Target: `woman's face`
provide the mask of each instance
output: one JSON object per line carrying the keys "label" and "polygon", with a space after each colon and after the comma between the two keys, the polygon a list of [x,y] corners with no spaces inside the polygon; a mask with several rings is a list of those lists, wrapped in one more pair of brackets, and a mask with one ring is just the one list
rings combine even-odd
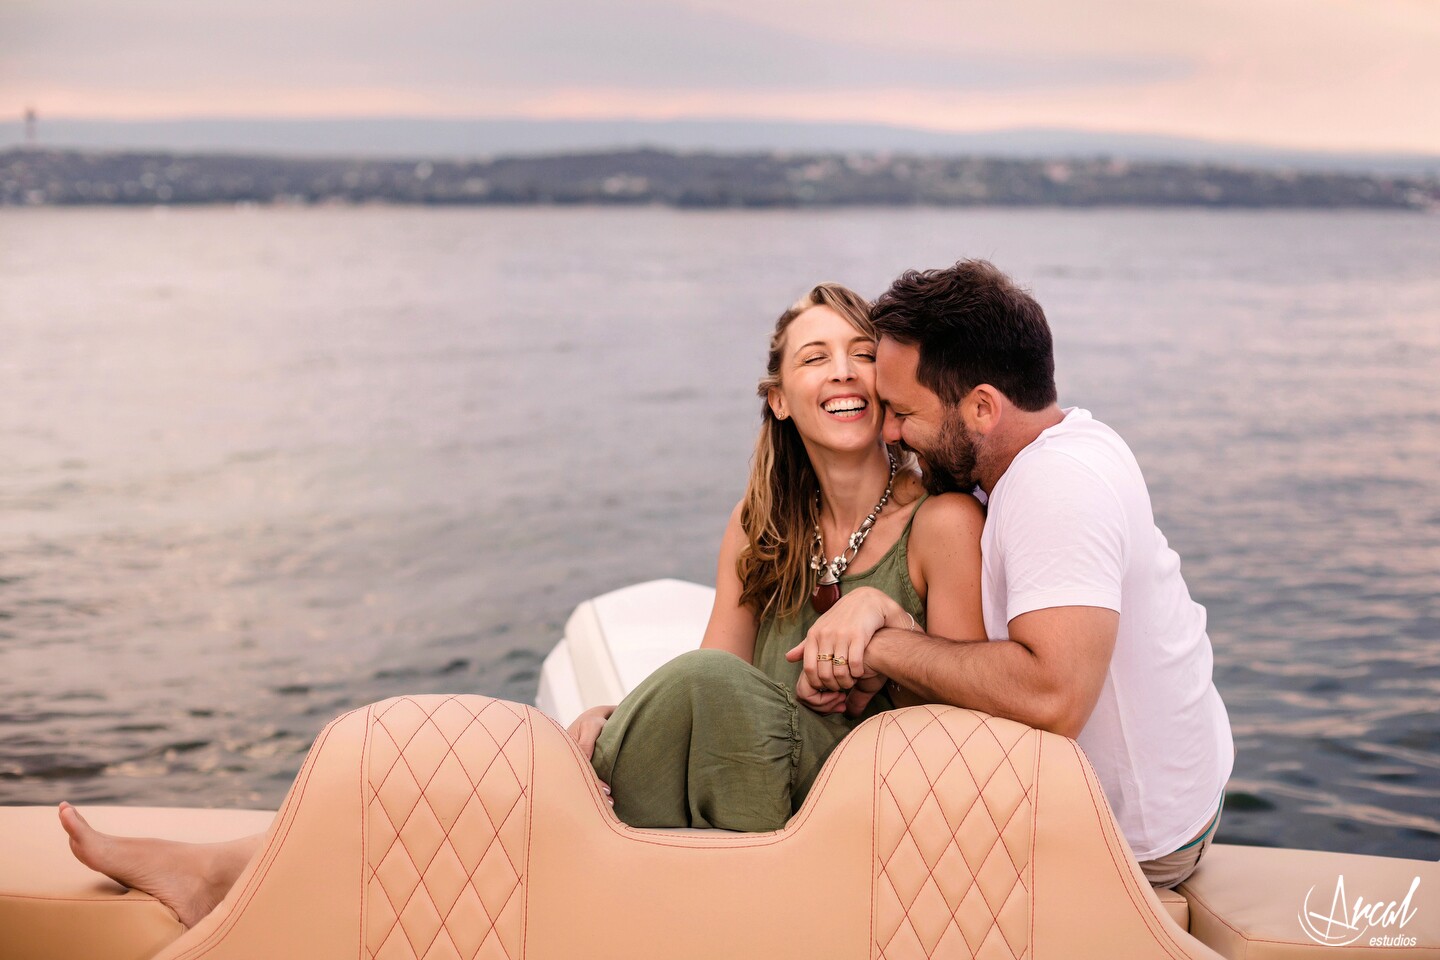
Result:
{"label": "woman's face", "polygon": [[809,443],[839,450],[856,450],[877,443],[882,424],[882,411],[875,395],[875,343],[828,306],[818,305],[805,310],[790,323],[785,332],[779,376],[781,385],[770,390],[768,401],[776,417],[793,419],[802,438]]}

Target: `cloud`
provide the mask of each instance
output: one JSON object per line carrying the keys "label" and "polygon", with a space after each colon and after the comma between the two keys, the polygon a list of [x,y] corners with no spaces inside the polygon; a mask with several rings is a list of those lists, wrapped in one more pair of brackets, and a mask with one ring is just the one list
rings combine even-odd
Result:
{"label": "cloud", "polygon": [[950,130],[1037,126],[1148,132],[1311,148],[1440,151],[1440,112],[1427,108],[1440,84],[1440,3],[1435,0],[1188,0],[1183,5],[1140,0],[1028,0],[1024,3],[934,0],[504,0],[126,0],[0,0],[0,116],[34,102],[43,114],[92,117],[390,115],[525,117],[729,117],[883,122]]}
{"label": "cloud", "polygon": [[1190,66],[1176,59],[1131,54],[1077,55],[955,49],[907,51],[858,39],[835,40],[806,29],[759,23],[719,11],[658,2],[595,3],[591,0],[537,0],[527,3],[455,3],[442,0],[385,5],[324,2],[299,4],[147,3],[119,5],[60,0],[51,4],[24,4],[0,15],[0,50],[16,80],[70,85],[101,84],[154,92],[175,85],[225,86],[252,83],[339,86],[389,86],[414,89],[468,85],[494,90],[534,92],[593,87],[617,90],[846,91],[881,87],[926,90],[1003,90],[1152,81],[1183,76]]}

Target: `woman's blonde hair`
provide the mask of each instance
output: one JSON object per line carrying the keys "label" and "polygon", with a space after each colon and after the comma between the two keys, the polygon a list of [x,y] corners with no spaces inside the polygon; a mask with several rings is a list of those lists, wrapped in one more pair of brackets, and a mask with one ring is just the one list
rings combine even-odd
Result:
{"label": "woman's blonde hair", "polygon": [[779,620],[797,615],[813,589],[810,553],[816,524],[818,480],[794,421],[777,419],[767,399],[772,388],[778,387],[787,327],[801,314],[815,306],[828,306],[865,336],[875,337],[867,300],[840,284],[824,283],[816,286],[779,316],[770,341],[766,376],[759,381],[758,393],[762,400],[762,426],[757,442],[739,520],[748,542],[737,559],[737,574],[742,586],[741,602],[761,617],[773,613]]}

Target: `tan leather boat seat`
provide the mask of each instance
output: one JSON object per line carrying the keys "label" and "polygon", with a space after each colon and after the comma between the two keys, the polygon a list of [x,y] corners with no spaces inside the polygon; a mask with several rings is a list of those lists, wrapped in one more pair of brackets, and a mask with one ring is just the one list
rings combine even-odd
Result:
{"label": "tan leather boat seat", "polygon": [[1189,903],[1182,893],[1172,889],[1155,889],[1155,893],[1162,907],[1180,929],[1189,931],[1190,927]]}
{"label": "tan leather boat seat", "polygon": [[[107,831],[209,842],[269,829],[262,854],[213,916],[184,936],[170,911],[85,869],[72,858],[52,807],[0,808],[0,960],[188,958],[733,957],[751,954],[855,958],[966,957],[1216,957],[1184,928],[1231,958],[1338,956],[1300,928],[1301,916],[1339,941],[1349,934],[1332,922],[1338,879],[1346,884],[1340,903],[1396,903],[1415,883],[1408,920],[1377,927],[1342,949],[1345,957],[1440,957],[1440,865],[1412,860],[1215,845],[1180,891],[1150,891],[1131,861],[1092,774],[1073,742],[969,711],[923,706],[875,717],[851,736],[827,765],[806,804],[783,832],[637,831],[617,822],[602,800],[589,769],[563,732],[532,708],[478,697],[411,697],[382,702],[335,720],[319,738],[280,813],[87,807],[92,822]],[[1401,946],[1369,946],[1371,936],[1404,937]]]}
{"label": "tan leather boat seat", "polygon": [[[185,931],[172,911],[145,894],[129,890],[85,867],[73,857],[54,806],[0,807],[0,960],[78,960],[83,957],[110,960],[145,960]],[[100,830],[130,836],[159,836],[194,842],[215,842],[266,831],[275,813],[256,811],[85,806],[86,817]]]}
{"label": "tan leather boat seat", "polygon": [[[1291,960],[1302,957],[1325,958],[1440,958],[1440,864],[1428,861],[1303,850],[1278,849],[1216,844],[1209,849],[1195,873],[1177,888],[1189,902],[1191,932],[1231,960]],[[1365,909],[1378,904],[1378,912]]]}
{"label": "tan leather boat seat", "polygon": [[425,696],[391,699],[338,718],[322,733],[269,832],[263,852],[213,914],[159,954],[165,958],[502,958],[546,960],[778,956],[842,958],[1216,957],[1170,919],[1128,855],[1092,772],[1072,741],[967,710],[929,705],[886,713],[862,725],[831,757],[804,806],[782,832],[756,835],[635,830],[617,822],[574,744],[558,726],[531,707],[475,696]]}

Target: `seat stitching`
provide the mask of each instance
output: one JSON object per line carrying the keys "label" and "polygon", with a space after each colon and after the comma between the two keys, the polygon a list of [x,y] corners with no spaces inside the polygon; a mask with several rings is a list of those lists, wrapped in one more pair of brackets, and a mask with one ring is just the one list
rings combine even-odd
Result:
{"label": "seat stitching", "polygon": [[[423,785],[420,785],[420,793],[414,804],[406,815],[404,820],[400,826],[396,831],[396,839],[386,851],[386,856],[388,856],[390,850],[394,848],[396,842],[399,842],[401,851],[411,863],[412,868],[414,868],[418,876],[418,883],[411,890],[406,897],[404,905],[396,912],[396,919],[391,929],[393,933],[394,925],[401,923],[401,916],[422,886],[425,886],[425,874],[434,858],[438,854],[440,847],[437,846],[436,850],[432,853],[429,861],[422,867],[419,865],[411,854],[409,844],[404,842],[401,837],[405,828],[422,803],[431,809],[433,816],[433,809],[428,802],[425,795],[430,785],[443,765],[444,757],[442,757],[441,762],[436,765],[435,769]],[[407,742],[407,747],[427,724],[434,727],[444,741],[444,734],[433,721],[433,711],[426,714],[425,719],[417,726],[416,730]],[[402,749],[401,759],[404,763],[418,785],[419,783],[419,778],[415,776],[415,772],[413,768],[405,758]],[[381,885],[382,890],[386,893],[387,899],[389,899],[389,892],[382,880]],[[451,752],[447,741],[447,756]],[[406,937],[408,942],[410,936],[406,930]],[[428,886],[425,893],[429,896]],[[376,867],[375,871],[378,876],[378,867]],[[394,907],[393,899],[390,906]],[[414,945],[412,940],[411,945],[413,950]],[[442,701],[442,703],[450,701]],[[442,847],[444,842],[442,839]]]}
{"label": "seat stitching", "polygon": [[[1110,842],[1102,843],[1120,879],[1122,887],[1136,912],[1142,918],[1142,925],[1156,942],[1172,957],[1185,958],[1183,953],[1178,955],[1171,950],[1171,946],[1180,947],[1179,943],[1168,943],[1157,934],[1148,921],[1148,905],[1142,902],[1137,902],[1128,879],[1118,860]],[[1114,838],[1107,820],[1113,820],[1113,814],[1109,814],[1108,802],[1104,801],[1102,793],[1100,803],[1097,802],[1090,775],[1082,776],[1090,796],[1092,807],[1102,831],[1102,837],[1108,841]],[[1077,743],[1070,742],[1078,760],[1082,761],[1082,775],[1085,769],[1085,761]],[[1101,803],[1104,803],[1104,813],[1109,815],[1102,815]]]}
{"label": "seat stitching", "polygon": [[[880,780],[872,774],[871,843],[871,865],[877,862],[877,835],[878,829]],[[873,946],[879,949],[880,956],[883,960],[884,954],[883,948],[879,948],[876,926],[876,916],[878,893],[878,880],[880,871],[871,869],[871,890],[869,920],[870,938]],[[872,772],[880,769],[880,746],[883,741],[885,730],[894,723],[893,718],[885,717],[879,725],[879,734],[875,739],[871,766]]]}
{"label": "seat stitching", "polygon": [[1039,812],[1040,757],[1045,741],[1044,736],[1037,738],[1034,753],[1033,775],[1034,797],[1031,808],[1031,838],[1028,868],[1032,877],[1028,890],[1029,898],[1029,944],[1027,949],[1035,952],[1038,960],[1038,951],[1035,939],[1035,920],[1038,897],[1038,872],[1036,860],[1036,852]]}
{"label": "seat stitching", "polygon": [[[899,818],[904,825],[904,829],[901,833],[902,843],[897,843],[896,847],[882,865],[882,872],[888,875],[889,864],[903,845],[903,839],[912,833],[911,827],[924,805],[924,798],[910,820],[906,820],[898,798],[889,783],[888,774],[884,783],[894,803],[895,810],[899,813]],[[934,794],[934,782],[930,780],[929,775],[914,750],[914,740],[901,724],[895,724],[896,728],[906,745],[899,750],[895,762],[891,764],[890,772],[893,772],[907,753],[914,755],[916,764],[919,768],[922,775],[927,781],[928,789],[927,798]],[[925,889],[928,882],[933,884],[934,876],[934,868],[926,863],[927,876],[917,887],[914,896],[908,904],[901,901],[903,909],[902,923],[897,930],[907,926],[916,937],[917,941],[923,942],[910,914],[913,907]],[[936,713],[927,707],[927,712],[930,716],[930,721],[924,724],[914,735],[915,739],[936,721]],[[963,862],[965,862],[968,870],[970,864],[964,859],[963,851],[959,851]],[[890,880],[892,891],[896,892],[894,881]],[[972,869],[971,873],[973,885],[974,874]],[[912,836],[911,843],[916,844]],[[952,831],[952,842],[955,837]],[[893,933],[890,941],[893,942]],[[950,826],[946,821],[947,828]],[[954,917],[952,912],[951,921]],[[970,946],[967,939],[967,946]],[[897,900],[901,899],[897,895]],[[924,857],[921,862],[924,863]],[[953,746],[953,738],[951,738]]]}
{"label": "seat stitching", "polygon": [[[476,723],[496,745],[498,758],[503,759],[517,782],[522,782],[520,777],[503,750],[525,724],[522,717],[507,709],[508,713],[517,721],[517,726],[507,735],[503,745],[483,723]],[[479,714],[472,714],[475,720],[479,720]],[[502,703],[505,701],[489,701],[493,703]],[[490,766],[496,761],[492,758]]]}
{"label": "seat stitching", "polygon": [[[507,708],[505,710],[517,723],[503,743],[488,730],[480,718],[485,711],[499,705],[502,701],[489,700],[479,711],[472,710],[466,703],[453,696],[444,699],[432,709],[426,710],[417,703],[410,701],[425,714],[405,743],[405,748],[409,746],[427,723],[434,727],[441,739],[446,745],[446,755],[442,757],[435,769],[421,788],[421,793],[415,804],[407,814],[392,843],[400,842],[402,851],[409,858],[409,849],[401,839],[400,834],[423,800],[434,813],[426,795],[433,780],[437,776],[447,757],[452,755],[456,756],[457,762],[470,780],[470,796],[479,800],[478,789],[480,783],[470,773],[454,750],[454,746],[471,726],[478,726],[485,731],[497,753],[503,753],[504,748],[508,745],[520,728],[527,726],[528,714],[523,713],[519,715]],[[453,852],[455,847],[450,840],[453,824],[449,828],[445,828],[441,841],[429,860],[423,868],[417,870],[419,881],[411,891],[404,905],[399,911],[395,911],[396,917],[380,942],[383,945],[393,933],[396,926],[403,924],[402,914],[416,894],[423,887],[426,895],[433,905],[435,901],[434,894],[429,888],[426,876],[435,858],[448,843]],[[434,720],[435,714],[450,703],[457,703],[471,718],[465,729],[459,732],[454,739],[449,739]],[[490,840],[480,858],[481,863],[500,838],[500,832],[522,800],[528,795],[528,784],[521,783],[520,779],[514,770],[513,764],[508,764],[512,776],[520,787],[519,795],[497,825],[483,805],[483,800],[480,804],[481,810],[492,828],[492,834]],[[480,904],[482,912],[490,923],[489,932],[494,934],[497,940],[501,940],[503,949],[503,939],[496,927],[498,917],[491,917],[489,910],[479,896],[474,884],[474,871],[470,871],[467,875],[467,883],[477,894],[477,899]],[[512,872],[516,875],[510,890],[507,894],[504,904],[508,904],[513,897],[514,890],[524,882],[523,876],[516,870],[505,844],[501,840],[501,850],[511,868]],[[445,917],[441,918],[441,925],[422,953],[427,953],[433,945],[441,932],[447,929],[446,925],[449,916],[458,904],[460,897],[447,909]],[[381,889],[394,911],[394,904],[384,883],[380,882]],[[409,931],[402,926],[402,930],[413,952],[416,944],[410,937]],[[494,766],[494,757],[481,776],[480,781],[484,778]],[[378,868],[371,868],[371,879],[378,879]],[[394,741],[394,733],[388,727],[383,727]],[[414,769],[406,760],[407,768],[414,778]],[[410,858],[412,867],[416,867],[414,859]],[[383,803],[381,808],[388,820],[388,812],[384,812]],[[533,742],[530,747],[533,755]],[[527,833],[527,852],[529,840]],[[500,911],[503,913],[503,903]],[[477,862],[477,871],[480,866]]]}
{"label": "seat stitching", "polygon": [[[479,892],[475,885],[475,874],[483,864],[485,857],[493,847],[496,842],[500,842],[499,835],[504,823],[508,822],[510,814],[519,804],[519,800],[523,798],[523,790],[521,795],[507,812],[498,826],[491,820],[491,825],[494,829],[491,840],[482,854],[474,869],[467,871],[466,878],[466,885],[476,892],[477,898],[483,913],[489,922],[491,929],[495,927],[498,920],[499,914],[503,913],[504,904],[508,904],[515,890],[519,885],[519,877],[504,901],[495,916],[491,916],[489,909],[479,896]],[[462,898],[458,895],[455,900],[447,909],[445,916],[441,918],[441,924],[425,950],[421,952],[422,956],[428,952],[441,932],[447,928],[449,916],[453,913]],[[441,844],[436,850],[435,857],[447,845],[458,855],[458,851],[454,851],[454,845],[450,841],[450,836],[453,829],[453,823],[452,827],[447,829]],[[472,781],[470,796],[479,799],[478,783]],[[424,875],[429,869],[428,863],[422,875],[422,885],[426,885],[426,893],[434,900],[433,896],[424,880]],[[504,852],[504,845],[501,841],[502,852]],[[488,810],[485,816],[489,819]],[[483,811],[483,801],[481,805]],[[434,858],[432,855],[432,864]]]}
{"label": "seat stitching", "polygon": [[[513,897],[517,889],[522,886],[524,879],[515,869],[504,843],[500,838],[500,833],[516,809],[520,806],[520,802],[525,798],[528,791],[527,787],[522,785],[520,791],[512,805],[500,819],[498,825],[491,819],[491,825],[494,829],[491,840],[482,854],[475,868],[467,873],[467,883],[475,892],[482,911],[489,922],[490,929],[503,944],[503,938],[497,929],[500,916],[504,914],[504,909]],[[474,879],[476,872],[480,870],[485,858],[496,842],[500,842],[502,852],[506,857],[516,878],[502,903],[493,916],[476,889]],[[496,748],[497,753],[502,752],[522,727],[526,726],[522,717],[514,717],[520,722],[506,738],[503,744],[479,721],[479,714],[471,711],[472,724],[480,726],[489,736]],[[494,766],[493,757],[491,763],[487,765],[485,771],[478,780],[471,776],[471,791],[470,796],[479,800],[479,787],[484,778]],[[447,929],[449,916],[454,912],[459,903],[460,897],[456,897],[455,902],[451,905],[441,923],[441,930]],[[452,827],[446,830],[444,843],[450,843],[451,849],[455,849],[449,839],[454,827],[452,823]],[[484,807],[483,800],[480,807],[489,821],[490,818],[489,812]],[[455,741],[451,741],[452,752],[453,754],[453,744],[461,738],[457,736]],[[511,771],[513,776],[515,770],[511,764]],[[466,776],[470,776],[468,769]],[[463,763],[461,763],[462,769],[464,769]],[[518,775],[516,781],[519,782]],[[434,941],[432,937],[432,946]]]}
{"label": "seat stitching", "polygon": [[[1001,842],[1001,838],[1000,827],[996,823],[994,817],[984,803],[983,796],[983,787],[978,785],[978,780],[975,776],[973,769],[957,748],[957,756],[960,756],[961,761],[970,775],[972,783],[977,784],[977,788],[975,792],[975,799],[971,806],[971,810],[976,805],[983,807],[995,830],[994,838],[980,858],[980,865],[982,869],[986,861],[996,845]],[[972,881],[970,885],[973,888],[978,889],[980,898],[990,912],[992,920],[992,926],[996,925],[996,921],[998,921],[997,912],[986,896],[984,888],[979,881],[979,873],[971,864],[963,849],[958,842],[958,836],[960,828],[963,824],[964,818],[962,818],[961,822],[952,830],[951,837],[952,842],[971,874]],[[967,744],[974,735],[974,730],[973,732],[964,739]],[[958,918],[958,908],[952,912],[952,917]],[[962,937],[965,929],[961,927]],[[966,939],[967,945],[969,945],[968,937]],[[1009,946],[1008,939],[1005,943]],[[972,953],[975,948],[972,945]],[[982,944],[984,939],[982,935]]]}
{"label": "seat stitching", "polygon": [[[1015,808],[1008,817],[1004,825],[1001,825],[996,822],[994,815],[990,810],[988,805],[984,803],[983,796],[985,789],[1000,769],[1000,765],[998,763],[995,770],[991,771],[984,784],[980,785],[977,791],[977,801],[985,810],[996,830],[997,843],[1001,840],[1004,829],[1013,821],[1015,816],[1023,805],[1023,798],[1021,803],[1017,803]],[[1021,867],[1015,863],[1013,855],[1010,855],[1008,846],[1004,848],[1010,860],[1011,864],[1017,875],[1023,872]],[[962,757],[962,762],[971,773],[972,779],[974,779],[974,775],[967,761]],[[993,843],[991,847],[986,853],[986,858],[993,849]],[[994,739],[997,745],[1004,749],[997,739]],[[1015,772],[1012,764],[1012,772]],[[1025,796],[1028,798],[1028,791]]]}
{"label": "seat stitching", "polygon": [[[258,868],[228,915],[204,941],[190,948],[176,960],[182,960],[186,957],[198,957],[216,948],[225,935],[233,928],[255,897],[258,887],[277,859],[296,817],[314,767],[313,761],[309,757],[298,776],[289,801],[277,814],[277,821],[293,808],[296,812],[290,814],[289,820],[283,827],[283,834],[277,835],[262,853],[262,857],[273,853],[263,867]],[[310,757],[316,756],[336,725],[351,714],[347,713],[327,724],[311,749]]]}
{"label": "seat stitching", "polygon": [[[1002,825],[997,823],[994,813],[986,805],[986,811],[996,834],[981,860],[983,866],[993,852],[995,844],[1003,842],[1006,830],[1010,829],[1022,806],[1031,802],[1031,848],[1035,843],[1033,798],[1035,785],[1033,779],[1028,783],[1020,776],[1014,764],[1013,751],[1032,741],[1024,732],[1007,747],[988,723],[982,721],[975,724],[957,744],[951,725],[941,721],[942,731],[951,741],[970,776],[971,786],[977,786],[975,801],[984,803],[984,790],[1000,770],[1002,764],[998,761],[983,784],[979,784],[972,767],[963,755],[963,749],[977,733],[980,726],[985,726],[988,735],[1002,754],[1002,761],[1009,766],[1015,784],[1021,788],[1021,798]],[[905,759],[906,754],[910,753],[930,786],[930,793],[939,797],[935,784],[953,762],[953,756],[949,758],[934,779],[919,759],[919,754],[915,751],[914,742],[935,721],[941,718],[940,708],[926,706],[928,718],[913,735],[899,722],[893,722],[894,730],[900,734],[905,746],[899,747],[894,761],[885,772],[884,784],[893,805],[891,813],[899,813],[898,819],[904,826],[904,831],[912,833],[913,817],[907,821],[899,806],[898,798],[889,782],[889,777]],[[1014,957],[1017,953],[1010,943],[982,886],[979,890],[982,902],[990,914],[991,923],[982,936],[981,944],[987,941],[991,930],[998,930],[1000,940]],[[1025,872],[1016,862],[1007,845],[1006,854],[1015,876],[1001,904],[1002,910],[1014,895],[1017,885],[1028,898],[1031,887],[1025,881]],[[959,825],[951,830],[950,842],[971,874],[971,887],[976,886],[978,879],[965,852],[959,848],[957,841],[959,830]],[[918,938],[919,934],[910,913],[915,901],[907,905],[898,900],[904,912],[900,929],[908,929]],[[965,939],[965,929],[958,921],[957,911],[952,910],[947,927],[956,928]],[[888,874],[889,865],[902,843],[897,845],[896,850],[881,863],[876,875]],[[928,876],[921,882],[917,897],[926,885],[934,886],[934,868],[927,868]],[[877,939],[875,945],[883,958],[889,952]],[[1028,911],[1032,929],[1034,920],[1033,909]],[[1033,858],[1026,863],[1026,868],[1033,870]],[[1028,943],[1019,953],[1029,954]],[[967,948],[974,949],[966,938]],[[890,888],[895,891],[893,881]],[[882,730],[883,737],[888,730]],[[971,712],[972,719],[977,716]]]}
{"label": "seat stitching", "polygon": [[[511,815],[520,805],[520,801],[526,797],[526,792],[523,788],[520,795],[513,803],[511,807],[501,819],[499,824],[491,821],[494,830],[494,834],[481,857],[482,862],[496,843],[500,843],[501,850],[512,870],[517,875],[517,881],[522,879],[520,873],[515,867],[514,862],[500,837],[500,833],[506,823],[508,823]],[[478,863],[475,869],[479,869]],[[487,820],[489,815],[487,811]]]}
{"label": "seat stitching", "polygon": [[[1193,899],[1213,915],[1215,919],[1239,936],[1247,940],[1256,939],[1260,938],[1251,938],[1242,930],[1230,924],[1213,905],[1196,892],[1188,890],[1184,895],[1188,900]],[[1263,942],[1286,943],[1292,941],[1278,940],[1259,940]]]}
{"label": "seat stitching", "polygon": [[[931,780],[928,773],[924,768],[923,764],[918,764],[918,753],[917,756],[917,763],[920,767],[922,773],[926,778],[928,786],[928,791],[927,798],[936,794],[936,789],[935,784],[938,779],[938,774],[935,780]],[[933,881],[935,868],[927,863],[927,881]],[[920,810],[918,808],[915,815],[910,821],[905,822],[906,830],[909,833],[914,820],[918,818]],[[953,843],[958,835],[959,824],[953,829],[951,831],[951,839]],[[958,848],[958,844],[956,844],[957,852],[959,852],[968,869],[970,868],[969,862],[964,856],[964,852]],[[954,760],[953,755],[946,763],[945,767],[941,770],[942,775],[944,770],[948,768]],[[977,879],[978,879],[973,869],[970,870],[972,881],[972,886]],[[907,748],[913,753],[914,752],[913,741],[910,741]],[[922,881],[921,886],[921,890],[923,890],[925,885],[925,881]],[[949,824],[947,820],[946,823],[947,829],[949,829]],[[901,819],[904,823],[904,818],[902,813]],[[952,919],[955,913],[952,910]],[[962,824],[964,819],[962,816],[961,820]],[[938,866],[939,860],[937,859],[936,863]],[[951,738],[952,744],[954,743],[953,738]],[[922,799],[922,809],[924,802]],[[972,774],[972,783],[974,779]],[[892,789],[892,797],[894,795]],[[978,792],[977,794],[977,802],[978,800]],[[918,892],[916,898],[918,900]],[[927,723],[927,730],[929,725]],[[982,892],[982,898],[983,896],[983,890]],[[936,800],[938,806],[938,799],[937,801]]]}
{"label": "seat stitching", "polygon": [[367,881],[365,868],[369,863],[369,838],[368,803],[366,798],[367,778],[372,740],[372,725],[370,716],[373,712],[373,705],[367,708],[367,721],[364,726],[359,766],[357,772],[357,784],[360,790],[360,800],[358,812],[360,831],[360,882],[358,904],[359,930],[357,960],[362,960],[366,949],[366,931],[369,912],[368,905],[369,901],[366,895]]}
{"label": "seat stitching", "polygon": [[[900,799],[890,785],[888,776],[883,779],[883,784],[890,795],[895,804],[897,811],[901,809]],[[902,833],[910,833],[914,819],[917,818],[920,812],[920,808],[918,808],[910,820],[906,820],[902,811],[899,818],[904,825],[905,829]],[[906,739],[906,747],[900,751],[902,756],[907,752],[914,753],[913,746],[913,741],[908,738],[903,729],[896,725],[900,730],[900,735]],[[898,852],[900,845],[897,844],[896,848],[888,855],[882,865],[882,868],[888,869],[889,863]],[[934,783],[929,778],[922,765],[921,767],[921,773],[926,777],[930,793],[934,794]],[[899,759],[892,765],[891,769],[898,765]],[[930,874],[933,878],[933,869],[931,869]],[[946,826],[948,830],[949,825],[947,820]],[[923,807],[923,799],[920,806]]]}
{"label": "seat stitching", "polygon": [[[525,873],[522,877],[523,887],[522,916],[522,930],[520,946],[520,960],[528,954],[528,881],[534,821],[532,795],[530,804],[526,810],[526,828]],[[524,707],[522,717],[527,733],[527,754],[528,760],[525,792],[527,796],[534,784],[535,750],[534,719],[536,711]]]}
{"label": "seat stitching", "polygon": [[[971,804],[971,809],[977,805],[984,807],[985,813],[991,823],[992,828],[995,828],[995,838],[991,845],[986,846],[984,855],[981,855],[981,868],[985,867],[985,862],[994,851],[996,843],[1002,842],[1001,827],[995,821],[995,814],[990,812],[985,802],[985,787],[999,769],[999,764],[995,764],[995,770],[991,770],[991,777],[985,780],[985,784],[981,784],[975,775],[975,771],[960,749],[959,744],[956,744],[956,752],[967,773],[971,774],[971,783],[976,784],[975,795],[975,802]],[[992,927],[998,924],[999,917],[985,893],[985,887],[979,881],[979,873],[971,864],[971,858],[965,855],[965,851],[959,843],[960,828],[966,820],[962,818],[954,830],[950,830],[950,838],[966,867],[971,873],[971,883],[969,887],[978,889],[986,909],[991,913]],[[965,737],[965,743],[969,743],[981,727],[985,727],[984,723],[976,725],[975,729]],[[1011,865],[1019,875],[1020,873],[1020,866],[1015,865],[1015,858],[1010,857]],[[1014,813],[1010,814],[1009,819],[1005,820],[1005,825],[1009,826],[1009,820],[1014,819]],[[950,743],[955,743],[955,737],[950,737]],[[966,931],[962,927],[959,932],[963,935]],[[1009,941],[1005,939],[1005,946],[1009,947]],[[1004,941],[1004,931],[1001,931],[1001,937]],[[1020,810],[1020,806],[1016,805],[1015,810]],[[950,915],[955,918],[955,910]],[[995,740],[996,746],[999,746],[999,741]],[[995,734],[990,734],[993,741]],[[984,944],[984,936],[980,939]],[[1011,884],[1011,889],[1014,889],[1014,884]],[[968,937],[965,944],[969,944]],[[1002,900],[1001,907],[1005,905]],[[945,735],[950,735],[948,730]],[[1005,852],[1009,853],[1009,848]],[[1010,950],[1013,955],[1014,950]]]}

